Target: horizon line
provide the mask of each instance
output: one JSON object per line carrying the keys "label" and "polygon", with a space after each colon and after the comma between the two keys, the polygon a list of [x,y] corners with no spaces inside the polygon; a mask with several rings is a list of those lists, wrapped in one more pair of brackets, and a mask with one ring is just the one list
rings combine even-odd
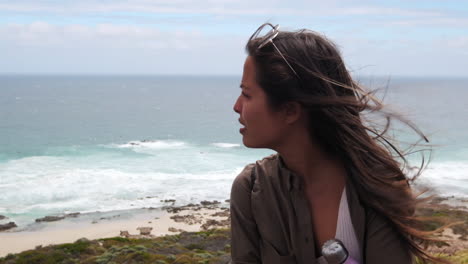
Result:
{"label": "horizon line", "polygon": [[[11,72],[0,72],[0,76],[67,76],[71,77],[76,76],[92,76],[99,77],[97,76],[130,77],[197,77],[241,77],[243,74],[207,74],[205,73],[201,74],[179,73],[68,73],[64,72],[50,73],[35,73],[29,72],[25,73]],[[355,78],[386,78],[390,80],[394,78],[416,78],[439,79],[446,79],[450,78],[455,79],[468,79],[468,74],[467,76],[455,75],[420,75],[416,74],[412,75],[394,74],[362,74],[356,75],[350,74]]]}

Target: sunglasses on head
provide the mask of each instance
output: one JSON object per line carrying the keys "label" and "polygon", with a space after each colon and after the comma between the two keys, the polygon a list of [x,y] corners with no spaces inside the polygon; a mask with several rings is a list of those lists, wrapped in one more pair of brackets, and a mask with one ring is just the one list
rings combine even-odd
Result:
{"label": "sunglasses on head", "polygon": [[[279,25],[274,26],[270,23],[266,23],[262,25],[253,33],[253,34],[250,38],[250,40],[256,39],[260,39],[260,43],[256,50],[258,50],[265,46],[266,44],[271,43],[275,49],[280,55],[291,70],[296,76],[299,80],[300,79],[298,74],[297,73],[291,65],[278,48],[274,43],[273,40],[275,39],[279,32]],[[267,30],[270,29],[269,31]]]}

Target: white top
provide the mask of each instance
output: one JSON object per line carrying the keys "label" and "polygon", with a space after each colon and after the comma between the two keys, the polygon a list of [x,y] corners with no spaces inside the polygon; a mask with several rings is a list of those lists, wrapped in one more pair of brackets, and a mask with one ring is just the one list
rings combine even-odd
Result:
{"label": "white top", "polygon": [[[346,187],[345,187],[342,194],[339,207],[338,217],[335,238],[340,240],[344,245],[348,252],[351,257],[359,263],[362,263],[362,258],[360,253],[359,244],[351,220],[347,198],[346,191]],[[317,263],[322,264],[327,264],[327,262],[323,256],[317,258]]]}

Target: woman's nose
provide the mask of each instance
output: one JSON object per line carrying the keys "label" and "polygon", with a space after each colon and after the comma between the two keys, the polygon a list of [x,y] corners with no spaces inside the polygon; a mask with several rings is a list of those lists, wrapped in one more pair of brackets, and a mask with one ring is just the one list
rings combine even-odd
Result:
{"label": "woman's nose", "polygon": [[233,107],[233,109],[236,113],[240,113],[241,106],[240,97],[238,97]]}

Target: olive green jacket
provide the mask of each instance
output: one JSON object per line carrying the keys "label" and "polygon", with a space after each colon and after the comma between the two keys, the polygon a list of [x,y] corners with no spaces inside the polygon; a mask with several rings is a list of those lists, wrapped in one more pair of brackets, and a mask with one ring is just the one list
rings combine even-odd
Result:
{"label": "olive green jacket", "polygon": [[[311,264],[316,263],[316,256],[311,217],[307,201],[302,189],[301,179],[285,167],[282,159],[279,155],[275,154],[247,166],[236,178],[232,186],[230,203],[232,240],[231,245],[231,263],[236,264],[254,263],[277,264]],[[400,236],[392,228],[386,219],[372,210],[362,205],[351,181],[347,180],[346,184],[348,204],[352,223],[356,234],[364,264],[407,264],[412,263],[412,257],[407,249],[401,241]]]}

